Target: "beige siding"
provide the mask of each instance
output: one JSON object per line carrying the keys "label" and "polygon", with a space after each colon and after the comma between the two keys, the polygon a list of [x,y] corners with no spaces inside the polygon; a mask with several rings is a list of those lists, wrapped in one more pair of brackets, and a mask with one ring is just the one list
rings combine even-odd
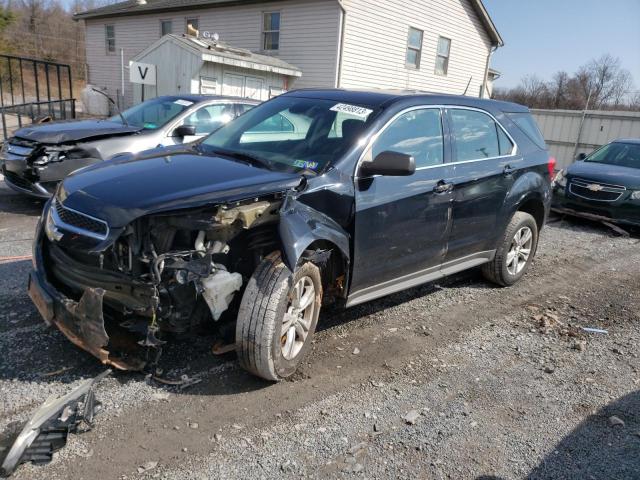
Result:
{"label": "beige siding", "polygon": [[[159,47],[149,51],[145,57],[136,61],[156,65],[156,86],[145,85],[144,98],[148,99],[159,95],[197,93],[192,91],[192,79],[196,77],[203,66],[201,55],[195,54],[180,47],[172,42],[163,42]],[[142,85],[133,85],[133,100],[136,104],[142,99]]]}
{"label": "beige siding", "polygon": [[[184,33],[186,18],[198,17],[200,31],[218,32],[221,40],[235,46],[259,52],[261,48],[261,24],[263,11],[281,11],[281,21],[279,57],[301,69],[304,75],[295,81],[295,87],[331,87],[335,85],[340,10],[336,0],[298,0],[257,5],[238,6],[144,15],[115,17],[108,19],[90,19],[86,21],[87,43],[87,58],[90,83],[107,88],[114,95],[120,88],[120,48],[124,49],[125,64],[160,37],[160,19],[173,21],[173,33]],[[108,24],[115,24],[117,55],[106,55],[104,28]],[[132,87],[128,80],[128,69],[125,84],[127,105],[132,102]]]}
{"label": "beige siding", "polygon": [[[391,88],[410,89],[457,94],[462,94],[471,78],[467,95],[478,96],[483,81],[487,56],[490,48],[490,40],[469,0],[343,0],[347,12],[340,86],[346,88]],[[420,70],[407,68],[405,64],[408,30],[410,26],[424,31]],[[439,35],[452,39],[448,72],[445,77],[434,74],[437,43]]]}

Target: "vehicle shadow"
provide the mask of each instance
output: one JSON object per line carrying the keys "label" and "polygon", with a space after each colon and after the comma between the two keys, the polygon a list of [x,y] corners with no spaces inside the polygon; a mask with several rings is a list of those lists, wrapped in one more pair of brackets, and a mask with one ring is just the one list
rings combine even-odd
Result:
{"label": "vehicle shadow", "polygon": [[359,320],[366,316],[375,314],[425,296],[433,294],[444,289],[474,288],[474,291],[497,288],[483,278],[479,269],[471,269],[460,273],[402,291],[346,309],[334,308],[323,309],[318,322],[317,330],[321,331],[354,321]]}
{"label": "vehicle shadow", "polygon": [[[527,476],[527,480],[600,479],[625,479],[640,478],[640,391],[635,391],[610,403],[596,413],[588,417],[577,427],[557,444],[550,452]],[[489,475],[476,476],[476,480],[501,480],[500,477]],[[611,426],[611,419],[614,415],[625,424]]]}
{"label": "vehicle shadow", "polygon": [[20,215],[36,216],[40,216],[44,206],[45,201],[26,196],[12,190],[4,184],[4,180],[0,180],[0,213],[4,213]]}
{"label": "vehicle shadow", "polygon": [[[573,230],[578,229],[583,230],[585,228],[592,231],[620,238],[621,234],[601,222],[579,217],[576,217],[568,215],[563,215],[556,213],[552,213],[548,223],[561,228],[565,228]],[[619,228],[628,233],[631,238],[640,238],[640,227],[625,225],[618,225]]]}
{"label": "vehicle shadow", "polygon": [[[30,260],[0,263],[0,359],[0,380],[14,380],[41,383],[70,383],[99,374],[105,368],[91,355],[75,346],[55,328],[46,326],[27,294],[27,280],[31,265]],[[189,394],[200,395],[224,395],[256,390],[273,385],[239,369],[234,351],[217,357],[212,352],[212,347],[218,337],[213,333],[208,331],[203,334],[174,339],[165,346],[159,364],[166,377],[179,378],[179,373],[198,374],[204,380],[210,376],[207,372],[224,369],[224,381],[204,381],[202,386],[189,389]],[[493,288],[482,280],[479,273],[474,270],[401,292],[345,310],[334,308],[328,309],[321,314],[317,330],[322,331],[360,320],[367,316],[433,293],[444,288],[456,288],[466,286]],[[138,372],[114,372],[114,377],[121,382],[140,380],[145,374]],[[159,383],[157,388],[174,388]]]}

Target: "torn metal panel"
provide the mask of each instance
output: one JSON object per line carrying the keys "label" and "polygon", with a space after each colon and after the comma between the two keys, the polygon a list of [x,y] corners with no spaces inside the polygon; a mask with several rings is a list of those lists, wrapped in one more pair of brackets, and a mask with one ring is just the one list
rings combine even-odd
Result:
{"label": "torn metal panel", "polygon": [[315,241],[327,241],[335,244],[342,254],[346,262],[350,262],[349,235],[339,224],[326,215],[298,201],[293,194],[289,194],[285,199],[280,212],[280,219],[279,230],[285,261],[288,267],[293,270],[306,249]]}
{"label": "torn metal panel", "polygon": [[103,298],[105,293],[103,289],[87,288],[78,303],[66,298],[60,298],[56,303],[49,295],[37,273],[32,272],[29,279],[29,295],[48,325],[54,324],[72,343],[98,358],[103,364],[110,365],[120,370],[140,370],[144,368],[145,362],[139,358],[133,357],[125,359],[112,356],[106,348],[110,340],[105,329],[103,310]]}
{"label": "torn metal panel", "polygon": [[75,389],[60,398],[50,398],[39,408],[27,422],[13,443],[3,461],[0,472],[4,476],[10,476],[20,464],[29,461],[36,463],[46,463],[50,461],[54,452],[65,445],[69,433],[76,431],[83,422],[90,428],[95,414],[100,404],[96,401],[94,389],[98,382],[105,378],[111,371],[107,370],[95,378],[84,381]]}
{"label": "torn metal panel", "polygon": [[271,205],[271,202],[265,201],[238,206],[233,208],[221,207],[215,217],[215,220],[222,225],[230,225],[238,219],[244,228],[247,229],[253,225],[264,213]]}

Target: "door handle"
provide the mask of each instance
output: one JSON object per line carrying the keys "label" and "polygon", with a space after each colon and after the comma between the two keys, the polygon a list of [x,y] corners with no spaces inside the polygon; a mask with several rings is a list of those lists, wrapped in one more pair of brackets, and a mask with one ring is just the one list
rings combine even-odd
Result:
{"label": "door handle", "polygon": [[503,175],[508,176],[512,175],[514,173],[516,169],[512,168],[510,165],[506,165],[503,170]]}
{"label": "door handle", "polygon": [[435,193],[439,194],[448,193],[452,191],[455,184],[451,183],[447,183],[443,180],[440,180],[435,186],[433,190]]}

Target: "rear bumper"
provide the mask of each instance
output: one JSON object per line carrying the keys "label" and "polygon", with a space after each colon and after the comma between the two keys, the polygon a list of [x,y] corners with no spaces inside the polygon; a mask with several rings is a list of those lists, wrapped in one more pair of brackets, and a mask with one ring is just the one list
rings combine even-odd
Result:
{"label": "rear bumper", "polygon": [[55,288],[48,280],[43,267],[43,257],[41,228],[39,225],[34,246],[34,268],[28,278],[28,294],[47,325],[55,326],[74,344],[95,356],[104,364],[109,365],[121,370],[141,370],[144,366],[144,362],[137,358],[122,358],[111,354],[107,349],[110,340],[105,328],[105,322],[103,308],[104,289],[86,287],[79,301],[69,298]]}
{"label": "rear bumper", "polygon": [[615,202],[608,202],[588,200],[571,194],[567,194],[564,188],[555,187],[553,194],[552,209],[558,212],[573,215],[584,213],[601,217],[606,220],[621,225],[640,226],[640,201],[631,200],[624,198]]}

